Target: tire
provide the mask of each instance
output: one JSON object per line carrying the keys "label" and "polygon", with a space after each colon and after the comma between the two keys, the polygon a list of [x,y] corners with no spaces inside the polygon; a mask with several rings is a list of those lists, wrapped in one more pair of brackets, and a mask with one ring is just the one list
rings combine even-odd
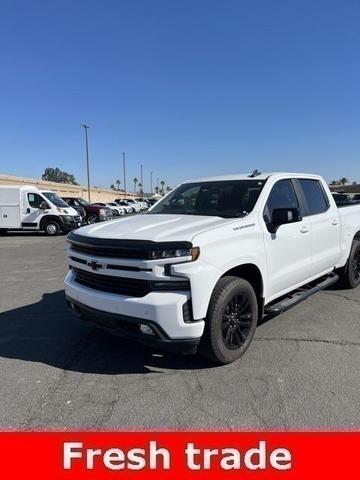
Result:
{"label": "tire", "polygon": [[87,219],[88,220],[88,224],[93,224],[98,222],[99,220],[98,216],[95,214],[90,214]]}
{"label": "tire", "polygon": [[50,236],[55,236],[59,234],[61,230],[59,225],[56,221],[50,220],[46,222],[44,228],[46,234]]}
{"label": "tire", "polygon": [[256,330],[258,318],[258,302],[257,297],[253,288],[249,282],[241,278],[230,276],[226,276],[219,280],[213,292],[210,302],[207,316],[205,320],[205,328],[199,348],[199,353],[220,365],[228,364],[238,359],[245,353],[252,341]]}
{"label": "tire", "polygon": [[1,236],[6,234],[8,230],[6,229],[2,229],[1,227],[0,232],[0,236]]}
{"label": "tire", "polygon": [[353,240],[352,246],[350,252],[350,254],[346,266],[338,272],[340,279],[340,283],[343,288],[354,289],[360,285],[360,240]]}

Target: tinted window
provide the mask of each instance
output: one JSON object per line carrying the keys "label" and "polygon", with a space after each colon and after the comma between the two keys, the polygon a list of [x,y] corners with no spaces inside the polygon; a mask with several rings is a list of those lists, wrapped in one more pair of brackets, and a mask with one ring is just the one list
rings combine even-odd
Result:
{"label": "tinted window", "polygon": [[319,181],[315,180],[307,179],[300,179],[299,182],[303,191],[304,196],[307,204],[307,215],[314,215],[318,214],[323,213],[328,209],[329,205],[328,200],[322,187]]}
{"label": "tinted window", "polygon": [[35,208],[40,208],[40,206],[42,203],[46,203],[44,199],[39,195],[35,193],[28,193],[27,196],[30,207]]}
{"label": "tinted window", "polygon": [[299,208],[298,200],[293,187],[291,180],[287,179],[288,180],[281,180],[275,184],[269,196],[264,212],[264,219],[266,223],[270,223],[271,221],[273,210],[279,208]]}
{"label": "tinted window", "polygon": [[162,200],[155,205],[149,214],[169,214],[192,215],[217,216],[230,218],[244,216],[251,212],[256,202],[265,183],[264,180],[230,180],[228,181],[218,181],[208,182],[186,183],[178,187]]}

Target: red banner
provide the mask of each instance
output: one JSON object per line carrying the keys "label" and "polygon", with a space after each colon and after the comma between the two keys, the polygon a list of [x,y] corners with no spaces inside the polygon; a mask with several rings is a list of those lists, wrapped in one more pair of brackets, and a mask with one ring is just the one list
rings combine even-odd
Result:
{"label": "red banner", "polygon": [[22,433],[9,432],[0,434],[0,448],[1,478],[49,480],[114,479],[118,478],[135,479],[224,479],[247,478],[286,479],[359,478],[360,433],[274,433],[176,432],[164,433],[148,432],[144,433],[80,432],[47,433],[43,432]]}

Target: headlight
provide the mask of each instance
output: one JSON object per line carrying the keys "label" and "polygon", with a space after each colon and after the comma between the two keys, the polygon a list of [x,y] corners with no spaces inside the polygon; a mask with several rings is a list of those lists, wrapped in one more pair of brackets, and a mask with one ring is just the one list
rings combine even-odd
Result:
{"label": "headlight", "polygon": [[192,261],[193,261],[197,260],[200,254],[200,248],[198,247],[191,247],[193,248],[183,249],[171,249],[155,250],[151,252],[151,259],[159,259],[172,258],[187,257],[191,257]]}
{"label": "headlight", "polygon": [[67,209],[57,207],[57,211],[62,214],[68,214],[69,212],[68,213]]}
{"label": "headlight", "polygon": [[65,215],[64,214],[63,219],[66,222],[70,222],[74,221],[74,217],[69,215]]}

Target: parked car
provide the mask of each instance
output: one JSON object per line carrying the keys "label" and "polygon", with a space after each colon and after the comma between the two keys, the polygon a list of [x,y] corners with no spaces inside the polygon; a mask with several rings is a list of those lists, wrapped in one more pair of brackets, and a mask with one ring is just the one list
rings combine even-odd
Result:
{"label": "parked car", "polygon": [[98,205],[94,205],[89,203],[85,200],[79,197],[62,197],[65,202],[71,206],[75,207],[78,206],[82,207],[85,211],[86,215],[87,223],[91,224],[112,219],[113,215],[111,209],[107,207],[103,207]]}
{"label": "parked car", "polygon": [[42,191],[35,187],[31,186],[6,186],[0,186],[0,233],[3,234],[10,230],[27,230],[44,231],[49,235],[55,235],[61,232],[66,233],[82,225],[80,217],[77,212],[63,201],[55,192],[49,191]]}
{"label": "parked car", "polygon": [[110,208],[116,208],[120,215],[122,215],[126,214],[126,212],[123,206],[119,205],[115,202],[111,202],[107,204]]}
{"label": "parked car", "polygon": [[233,175],[188,181],[177,187],[145,214],[94,227],[87,226],[69,234],[68,262],[71,268],[64,281],[68,305],[75,314],[102,327],[126,337],[163,348],[181,351],[198,351],[219,364],[230,363],[243,355],[252,341],[258,321],[265,315],[274,315],[286,310],[315,293],[339,281],[347,288],[356,288],[360,283],[360,204],[338,208],[325,181],[319,176],[303,174],[261,174],[255,172],[250,175]]}
{"label": "parked car", "polygon": [[356,203],[359,203],[360,201],[360,194],[355,194],[352,199],[354,199],[352,200]]}
{"label": "parked car", "polygon": [[350,196],[346,194],[342,193],[333,192],[332,195],[335,201],[336,205],[340,206],[352,204],[353,202]]}
{"label": "parked car", "polygon": [[129,206],[133,208],[136,213],[140,212],[142,209],[140,204],[134,200],[132,199],[127,199],[126,201]]}
{"label": "parked car", "polygon": [[129,214],[130,213],[135,213],[135,208],[127,203],[127,200],[117,199],[115,199],[114,202],[120,206],[124,208],[125,212],[125,213]]}

